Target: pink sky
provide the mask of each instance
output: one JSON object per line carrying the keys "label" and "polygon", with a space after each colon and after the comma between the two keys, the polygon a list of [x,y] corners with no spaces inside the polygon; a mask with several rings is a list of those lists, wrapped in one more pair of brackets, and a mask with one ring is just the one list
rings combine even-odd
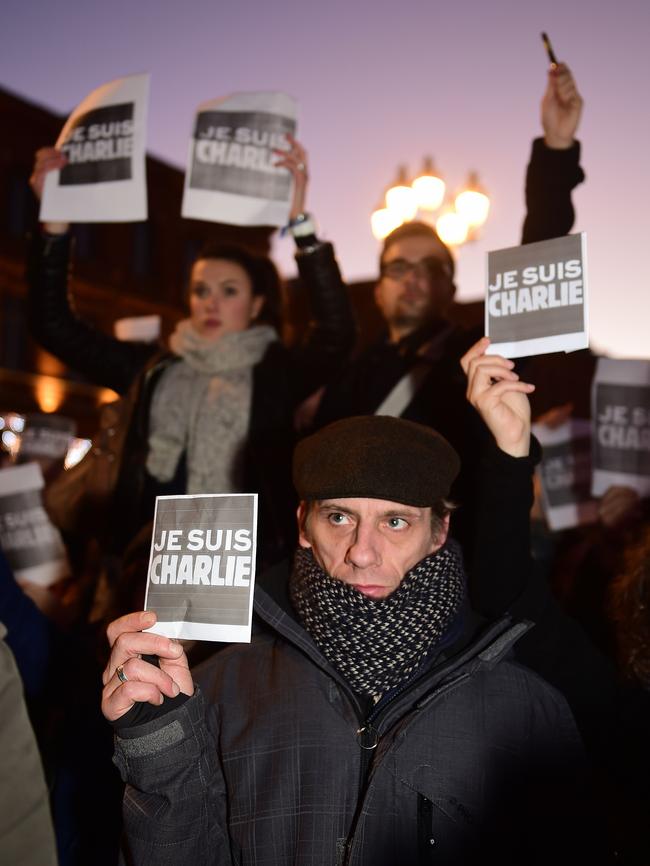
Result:
{"label": "pink sky", "polygon": [[[493,200],[491,216],[480,240],[459,252],[458,279],[461,300],[480,297],[484,292],[486,251],[517,244],[523,212],[523,179],[531,138],[539,133],[539,103],[545,83],[546,63],[539,32],[548,31],[558,56],[571,64],[586,102],[580,135],[588,180],[575,196],[578,217],[575,230],[587,232],[592,343],[600,350],[621,356],[650,357],[647,337],[650,287],[649,224],[646,208],[650,193],[646,164],[650,150],[650,114],[648,110],[650,5],[643,0],[600,5],[586,0],[556,0],[535,4],[503,0],[487,3],[447,5],[414,0],[313,3],[279,0],[272,4],[242,0],[229,4],[198,0],[184,4],[118,0],[109,4],[64,0],[54,4],[5,0],[0,38],[0,85],[64,114],[100,83],[129,73],[150,71],[149,150],[175,165],[183,167],[194,109],[200,102],[238,90],[279,89],[294,95],[300,103],[299,136],[309,151],[312,182],[308,201],[324,236],[335,242],[346,277],[353,279],[374,275],[377,245],[370,232],[369,216],[400,162],[416,170],[425,154],[432,154],[451,187],[462,185],[469,169],[477,169]],[[291,242],[285,238],[276,244],[276,257],[285,274],[293,273]]]}

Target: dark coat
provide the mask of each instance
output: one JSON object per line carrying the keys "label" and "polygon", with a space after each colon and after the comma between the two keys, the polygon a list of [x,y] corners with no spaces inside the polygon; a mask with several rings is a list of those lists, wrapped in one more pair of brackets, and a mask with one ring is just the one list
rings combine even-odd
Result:
{"label": "dark coat", "polygon": [[[567,687],[576,673],[590,671],[588,657],[571,658],[576,643],[569,631],[556,632],[558,608],[547,609],[541,628],[503,618],[491,624],[468,611],[462,636],[437,657],[425,662],[413,678],[372,708],[352,692],[295,619],[287,594],[288,566],[280,565],[260,579],[255,598],[256,629],[252,644],[228,647],[195,671],[201,692],[170,712],[142,704],[150,721],[118,730],[116,761],[129,784],[124,805],[130,864],[173,864],[180,850],[199,866],[228,866],[255,862],[309,864],[483,864],[609,862],[592,803],[584,790],[581,752],[568,708],[552,686],[511,660],[510,650],[528,642],[527,654],[540,663],[557,634],[561,641],[545,663],[558,688]],[[483,453],[480,498],[483,553],[472,566],[477,577],[494,588],[500,609],[519,570],[534,582],[527,545],[526,519],[534,458],[511,458],[492,446]],[[377,749],[363,750],[357,731],[370,726],[378,735]],[[592,695],[592,712],[603,705]],[[548,602],[548,590],[541,586],[538,593]]]}
{"label": "dark coat", "polygon": [[[506,619],[484,630],[468,625],[468,634],[390,700],[380,702],[370,716],[299,625],[261,587],[256,590],[257,631],[251,644],[228,647],[195,672],[200,690],[182,706],[143,726],[118,730],[115,760],[129,786],[124,800],[128,864],[178,864],[180,856],[195,866],[265,863],[271,866],[331,866],[336,863],[396,866],[403,864],[568,863],[580,822],[572,810],[584,793],[576,789],[582,750],[568,707],[558,693],[534,674],[504,659],[521,629]],[[374,735],[364,742],[358,730],[365,726]]]}

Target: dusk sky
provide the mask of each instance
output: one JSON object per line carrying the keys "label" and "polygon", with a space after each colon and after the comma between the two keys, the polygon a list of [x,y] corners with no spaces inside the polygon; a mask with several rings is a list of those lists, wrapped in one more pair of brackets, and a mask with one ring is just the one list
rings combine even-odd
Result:
{"label": "dusk sky", "polygon": [[[198,103],[239,90],[284,90],[299,101],[298,136],[309,151],[311,182],[308,205],[318,220],[322,236],[333,241],[347,279],[374,276],[378,246],[370,233],[369,217],[400,162],[418,170],[424,155],[431,154],[451,188],[462,185],[470,168],[477,170],[492,199],[491,215],[479,241],[460,250],[458,261],[459,298],[474,299],[484,294],[486,250],[517,245],[524,212],[523,180],[531,139],[540,134],[539,104],[545,85],[547,64],[539,33],[547,30],[559,58],[570,64],[586,103],[580,131],[587,182],[574,195],[577,212],[575,231],[587,232],[591,331],[593,347],[618,356],[650,357],[647,335],[650,309],[649,161],[650,4],[645,0],[600,4],[586,0],[548,0],[534,4],[520,0],[447,4],[414,0],[311,3],[298,0],[164,3],[159,0],[114,0],[110,3],[68,0],[51,3],[5,0],[0,31],[0,86],[63,114],[68,112],[93,88],[111,79],[135,72],[152,73],[148,135],[149,151],[178,167],[184,167],[194,111]],[[276,243],[276,260],[285,274],[293,274],[292,241],[283,238]]]}

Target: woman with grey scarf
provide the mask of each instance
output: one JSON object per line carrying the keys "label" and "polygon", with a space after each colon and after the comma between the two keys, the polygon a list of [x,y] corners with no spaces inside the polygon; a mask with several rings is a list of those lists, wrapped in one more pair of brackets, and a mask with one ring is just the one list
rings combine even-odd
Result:
{"label": "woman with grey scarf", "polygon": [[[289,349],[280,340],[280,281],[271,260],[239,247],[209,244],[199,255],[192,267],[188,294],[189,316],[177,324],[166,348],[150,344],[121,342],[92,328],[76,316],[67,299],[67,280],[70,237],[67,225],[49,223],[34,238],[30,264],[32,330],[37,340],[49,351],[93,381],[123,394],[137,392],[136,403],[125,441],[120,473],[113,498],[109,549],[118,554],[152,517],[155,494],[253,492],[260,493],[258,550],[263,564],[274,563],[293,547],[293,496],[287,481],[294,439],[293,416],[299,403],[341,371],[354,342],[354,326],[346,292],[329,244],[318,244],[306,254],[316,256],[327,278],[310,294],[311,322],[302,337]],[[293,174],[295,190],[292,213],[302,212],[307,181],[305,150],[292,139],[291,149],[280,161]],[[46,173],[65,164],[65,157],[52,147],[38,151],[31,184],[39,196]]]}

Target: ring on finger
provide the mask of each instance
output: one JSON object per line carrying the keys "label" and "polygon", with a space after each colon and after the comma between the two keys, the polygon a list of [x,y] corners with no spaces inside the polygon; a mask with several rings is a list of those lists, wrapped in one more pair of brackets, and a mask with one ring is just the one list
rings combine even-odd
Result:
{"label": "ring on finger", "polygon": [[299,162],[297,165],[297,170],[303,172],[305,171],[306,167],[305,163],[303,162]]}
{"label": "ring on finger", "polygon": [[125,673],[122,664],[116,668],[116,674],[121,683],[125,683],[128,682],[128,678]]}

